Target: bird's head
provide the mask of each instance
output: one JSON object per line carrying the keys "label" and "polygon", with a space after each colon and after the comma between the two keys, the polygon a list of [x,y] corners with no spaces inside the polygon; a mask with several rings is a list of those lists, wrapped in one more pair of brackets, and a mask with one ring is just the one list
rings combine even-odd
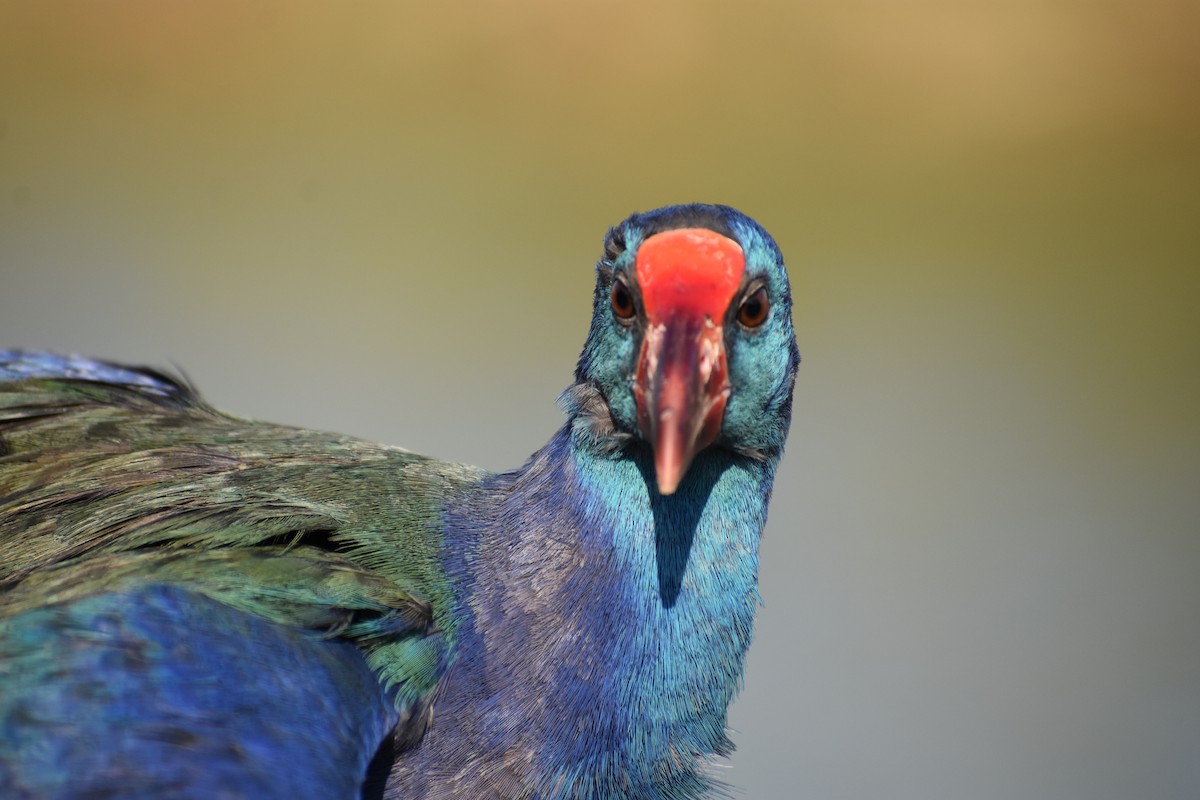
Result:
{"label": "bird's head", "polygon": [[599,262],[591,328],[576,371],[577,385],[597,394],[614,437],[641,439],[653,449],[657,487],[662,494],[672,494],[685,476],[693,458],[707,447],[720,447],[761,458],[782,449],[790,421],[792,390],[799,358],[791,320],[791,294],[782,256],[773,239],[753,220],[732,208],[715,205],[684,205],[633,215],[607,233],[604,256]]}

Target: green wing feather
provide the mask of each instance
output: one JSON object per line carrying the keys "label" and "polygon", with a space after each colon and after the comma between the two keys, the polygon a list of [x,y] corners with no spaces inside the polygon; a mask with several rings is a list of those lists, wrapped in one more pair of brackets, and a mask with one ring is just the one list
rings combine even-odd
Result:
{"label": "green wing feather", "polygon": [[181,381],[168,393],[122,384],[63,378],[40,378],[0,384],[0,618],[43,604],[63,602],[150,582],[180,585],[279,624],[312,629],[316,635],[345,637],[357,643],[383,682],[395,691],[402,718],[416,721],[403,737],[419,736],[439,680],[452,661],[455,629],[448,580],[440,563],[440,515],[447,500],[482,477],[479,471],[352,438],[235,418],[212,409]]}

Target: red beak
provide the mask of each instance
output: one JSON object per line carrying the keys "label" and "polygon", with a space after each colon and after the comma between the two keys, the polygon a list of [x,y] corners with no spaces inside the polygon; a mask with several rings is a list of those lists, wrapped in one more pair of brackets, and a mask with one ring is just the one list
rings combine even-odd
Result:
{"label": "red beak", "polygon": [[723,343],[723,329],[708,319],[701,321],[686,318],[649,326],[645,332],[634,389],[639,411],[639,426],[654,448],[656,477],[659,490],[664,495],[672,494],[677,488],[695,455],[714,441],[719,431],[729,390]]}
{"label": "red beak", "polygon": [[634,385],[641,434],[653,445],[657,486],[662,495],[672,494],[683,479],[695,455],[717,439],[730,390],[721,323],[745,272],[741,247],[731,239],[706,229],[677,229],[650,236],[638,250],[636,270],[647,320]]}

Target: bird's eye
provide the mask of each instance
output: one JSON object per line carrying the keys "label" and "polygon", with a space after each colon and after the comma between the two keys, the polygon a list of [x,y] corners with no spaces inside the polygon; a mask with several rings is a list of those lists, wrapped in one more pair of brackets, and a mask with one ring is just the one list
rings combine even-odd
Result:
{"label": "bird's eye", "polygon": [[737,319],[740,324],[748,328],[756,328],[763,324],[767,318],[769,310],[769,302],[765,287],[760,287],[743,301],[738,310]]}
{"label": "bird's eye", "polygon": [[622,319],[629,319],[634,316],[635,310],[633,299],[630,290],[621,280],[614,281],[611,296],[611,305],[616,316]]}

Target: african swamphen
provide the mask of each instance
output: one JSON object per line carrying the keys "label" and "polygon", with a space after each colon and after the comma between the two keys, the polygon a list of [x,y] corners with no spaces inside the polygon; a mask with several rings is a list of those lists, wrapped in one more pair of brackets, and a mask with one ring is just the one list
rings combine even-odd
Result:
{"label": "african swamphen", "polygon": [[185,382],[158,371],[41,352],[0,352],[0,794],[8,798],[659,798],[700,798],[718,788],[705,767],[733,749],[725,730],[727,708],[739,685],[757,602],[757,548],[788,426],[798,356],[790,317],[791,297],[780,251],[759,224],[728,207],[689,204],[632,216],[607,234],[597,276],[592,323],[573,383],[561,397],[568,421],[522,468],[498,475],[347,437],[240,419],[211,409]]}

